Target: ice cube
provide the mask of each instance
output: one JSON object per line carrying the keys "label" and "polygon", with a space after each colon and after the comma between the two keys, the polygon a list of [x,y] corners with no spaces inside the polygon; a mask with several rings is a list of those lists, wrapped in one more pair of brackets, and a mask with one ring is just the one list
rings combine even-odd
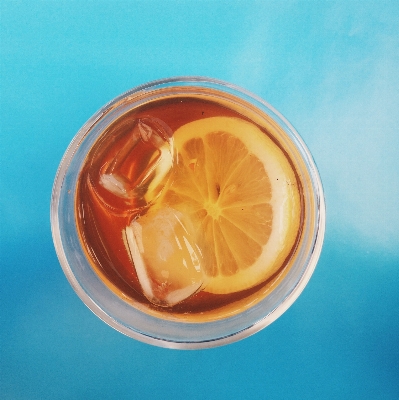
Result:
{"label": "ice cube", "polygon": [[[138,120],[131,133],[131,137],[119,151],[114,158],[100,175],[99,180],[100,185],[108,191],[119,198],[144,200],[146,204],[152,203],[160,194],[165,184],[174,162],[174,152],[172,132],[168,125],[158,118],[146,117]],[[153,148],[154,155],[138,176],[127,175],[125,171],[129,171],[125,164],[131,162],[133,153],[137,152],[137,158],[140,158],[140,142],[146,143]]]}
{"label": "ice cube", "polygon": [[206,285],[207,279],[203,269],[203,258],[201,250],[198,246],[197,241],[198,230],[196,230],[189,219],[180,212],[168,207],[154,211],[150,210],[147,214],[136,219],[125,230],[125,243],[133,263],[144,294],[150,302],[159,306],[168,307],[178,304],[199,291]]}

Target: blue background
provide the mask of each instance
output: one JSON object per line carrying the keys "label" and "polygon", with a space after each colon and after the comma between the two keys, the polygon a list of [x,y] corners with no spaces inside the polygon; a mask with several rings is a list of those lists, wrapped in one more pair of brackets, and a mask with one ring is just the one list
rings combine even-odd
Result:
{"label": "blue background", "polygon": [[[279,399],[399,399],[399,2],[219,1],[45,1],[1,1],[1,153],[0,222],[1,244],[0,397],[6,399],[42,399],[175,398],[206,399],[258,398]],[[321,259],[309,284],[296,303],[270,327],[238,343],[219,348],[197,351],[177,351],[153,347],[130,339],[113,330],[91,313],[73,292],[61,270],[52,243],[49,219],[50,194],[57,167],[68,144],[85,121],[106,102],[136,85],[156,79],[180,75],[202,75],[229,81],[256,93],[277,108],[299,131],[316,159],[324,185],[327,204],[327,230]]]}

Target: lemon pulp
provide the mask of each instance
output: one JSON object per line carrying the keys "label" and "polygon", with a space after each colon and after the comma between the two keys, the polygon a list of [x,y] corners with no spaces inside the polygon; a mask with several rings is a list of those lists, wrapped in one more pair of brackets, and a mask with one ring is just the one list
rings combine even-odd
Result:
{"label": "lemon pulp", "polygon": [[300,198],[297,180],[290,163],[280,147],[255,125],[235,117],[213,117],[190,122],[176,130],[173,137],[177,153],[177,160],[172,181],[160,199],[160,204],[166,205],[189,216],[200,232],[199,246],[202,250],[204,259],[204,271],[210,279],[204,291],[216,294],[226,294],[248,289],[266,280],[281,268],[295,243],[300,223]]}

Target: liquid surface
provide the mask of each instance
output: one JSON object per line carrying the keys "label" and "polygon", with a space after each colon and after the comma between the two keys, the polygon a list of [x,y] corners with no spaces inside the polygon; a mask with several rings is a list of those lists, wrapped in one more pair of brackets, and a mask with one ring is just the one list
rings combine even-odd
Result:
{"label": "liquid surface", "polygon": [[300,237],[302,213],[301,184],[288,156],[270,132],[227,104],[194,96],[185,96],[153,101],[128,112],[108,127],[93,146],[87,157],[79,178],[76,194],[76,221],[82,244],[94,269],[107,286],[119,296],[143,311],[162,317],[196,321],[220,319],[238,312],[264,297],[275,287],[285,274]]}

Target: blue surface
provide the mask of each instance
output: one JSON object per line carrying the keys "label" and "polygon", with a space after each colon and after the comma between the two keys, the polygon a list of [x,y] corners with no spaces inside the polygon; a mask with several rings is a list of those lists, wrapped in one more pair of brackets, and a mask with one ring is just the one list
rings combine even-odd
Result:
{"label": "blue surface", "polygon": [[[1,188],[0,395],[2,399],[65,399],[152,398],[229,399],[233,398],[304,399],[399,399],[399,2],[195,1],[55,2],[1,1],[1,76]],[[298,301],[270,327],[243,341],[224,347],[200,351],[173,351],[144,345],[118,333],[96,318],[77,297],[64,276],[53,249],[49,220],[49,202],[54,175],[63,154],[74,134],[93,113],[112,98],[141,83],[175,75],[203,75],[225,80],[247,88],[272,104],[298,129],[316,159],[324,185],[328,210],[325,244],[316,272]]]}

